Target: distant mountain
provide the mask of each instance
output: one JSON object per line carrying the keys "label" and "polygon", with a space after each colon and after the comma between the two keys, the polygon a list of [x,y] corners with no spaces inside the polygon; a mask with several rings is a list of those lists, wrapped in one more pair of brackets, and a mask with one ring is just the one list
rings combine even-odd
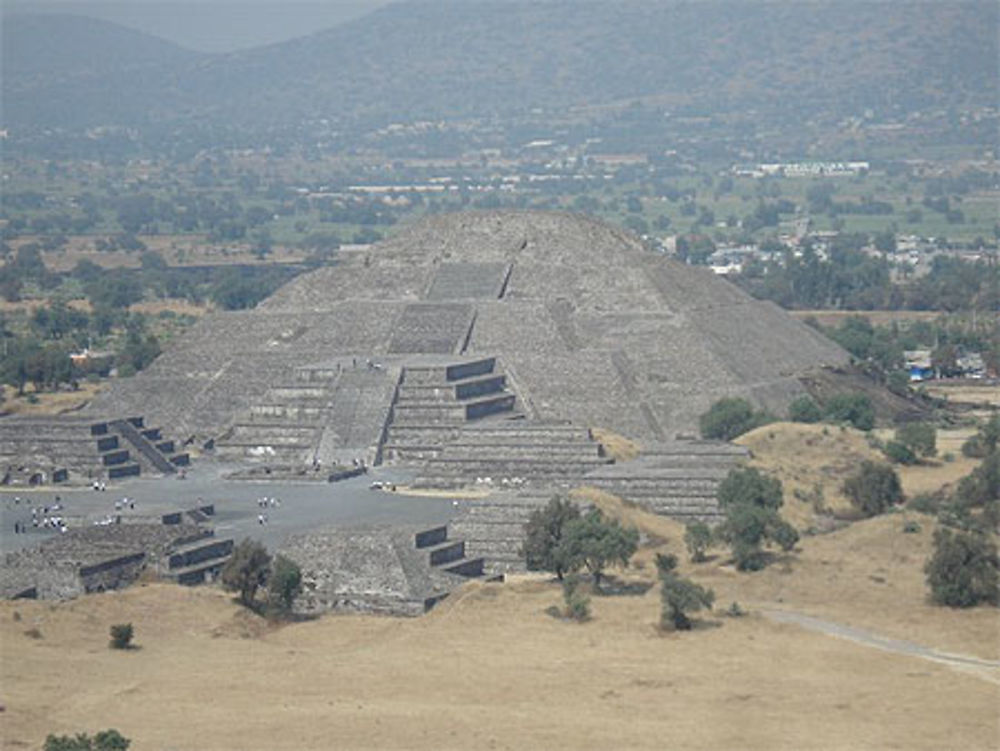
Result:
{"label": "distant mountain", "polygon": [[[342,124],[427,118],[508,115],[540,108],[590,107],[648,97],[665,107],[714,114],[752,109],[786,113],[790,123],[809,117],[859,113],[867,109],[904,115],[921,109],[997,105],[997,4],[993,2],[882,2],[846,0],[823,2],[754,2],[747,0],[664,1],[426,0],[388,5],[356,21],[305,38],[231,54],[194,57],[166,43],[154,44],[135,34],[131,46],[120,32],[102,45],[96,26],[88,43],[73,41],[59,58],[84,59],[89,49],[94,56],[85,75],[63,63],[46,72],[35,59],[40,43],[19,42],[9,51],[4,31],[4,122],[13,127],[170,123],[261,129],[323,118]],[[108,66],[115,50],[143,65]],[[144,55],[135,47],[149,43]]]}
{"label": "distant mountain", "polygon": [[94,18],[67,14],[4,14],[0,34],[0,44],[4,79],[19,87],[42,84],[63,78],[116,74],[126,70],[190,63],[200,55],[163,39]]}

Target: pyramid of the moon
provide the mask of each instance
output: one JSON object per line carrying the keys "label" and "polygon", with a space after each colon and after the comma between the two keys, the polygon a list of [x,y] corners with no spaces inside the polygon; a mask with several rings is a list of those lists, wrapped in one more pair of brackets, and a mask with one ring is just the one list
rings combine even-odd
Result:
{"label": "pyramid of the moon", "polygon": [[690,267],[645,249],[634,236],[600,221],[568,213],[504,212],[457,213],[428,218],[367,249],[340,252],[336,265],[299,276],[251,311],[209,314],[137,377],[120,380],[90,408],[95,414],[140,414],[176,436],[212,439],[231,456],[298,462],[366,455],[382,459],[422,458],[466,430],[499,430],[511,424],[557,426],[571,442],[574,430],[601,427],[647,443],[696,432],[698,416],[722,396],[740,396],[780,412],[803,390],[799,377],[819,367],[846,363],[846,352],[770,303],[757,301],[708,270]]}

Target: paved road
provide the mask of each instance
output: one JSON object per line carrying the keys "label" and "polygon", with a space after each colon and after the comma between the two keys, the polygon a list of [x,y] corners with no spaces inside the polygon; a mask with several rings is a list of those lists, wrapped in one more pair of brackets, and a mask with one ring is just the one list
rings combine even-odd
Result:
{"label": "paved road", "polygon": [[[87,524],[110,514],[158,516],[167,512],[189,509],[204,503],[214,503],[217,512],[213,522],[219,536],[240,539],[247,536],[260,540],[273,549],[278,549],[290,535],[329,525],[352,526],[371,524],[431,525],[447,522],[457,510],[449,498],[400,495],[370,490],[369,485],[375,480],[403,484],[411,479],[407,473],[393,468],[375,468],[368,474],[335,483],[318,482],[294,483],[228,481],[221,476],[234,468],[200,462],[188,470],[186,477],[134,478],[109,485],[105,493],[85,488],[1,489],[0,494],[0,551],[9,551],[36,544],[55,533],[33,529],[27,534],[13,534],[14,522],[30,525],[32,507],[52,506],[58,494],[64,509],[58,513],[78,524]],[[272,497],[280,499],[280,507],[258,508],[257,498]],[[135,509],[114,510],[114,502],[124,497],[134,500]],[[267,524],[258,524],[258,513],[267,514]]]}
{"label": "paved road", "polygon": [[822,619],[792,611],[764,608],[759,611],[767,617],[777,622],[794,624],[810,630],[845,639],[864,645],[899,654],[930,660],[979,677],[990,682],[1000,685],[1000,661],[987,660],[970,656],[942,652],[908,641],[891,638],[862,629]]}

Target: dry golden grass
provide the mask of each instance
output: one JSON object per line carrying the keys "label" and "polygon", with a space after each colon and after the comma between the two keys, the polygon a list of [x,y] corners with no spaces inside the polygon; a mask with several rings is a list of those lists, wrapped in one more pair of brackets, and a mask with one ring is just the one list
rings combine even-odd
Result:
{"label": "dry golden grass", "polygon": [[926,392],[936,397],[946,399],[953,404],[991,405],[996,408],[1000,408],[1000,385],[970,383],[964,381],[960,383],[952,382],[931,383],[923,387]]}
{"label": "dry golden grass", "polygon": [[[779,478],[784,488],[783,516],[800,529],[815,525],[821,518],[818,509],[825,508],[835,513],[848,513],[852,506],[841,490],[843,481],[863,460],[886,461],[882,452],[870,446],[866,434],[852,428],[815,424],[791,423],[774,423],[754,430],[738,438],[735,442],[750,449],[752,453],[750,464]],[[975,431],[970,428],[938,431],[938,456],[916,466],[895,466],[905,493],[909,498],[922,493],[931,493],[953,484],[977,467],[977,461],[961,455],[961,444]],[[893,432],[889,431],[876,431],[875,436],[882,441],[890,440]],[[822,490],[821,502],[816,504],[817,488]],[[952,461],[941,459],[946,454],[952,454]]]}
{"label": "dry golden grass", "polygon": [[[35,395],[30,384],[26,387],[24,396],[18,396],[15,388],[6,385],[0,386],[3,392],[3,401],[0,410],[3,414],[12,414],[26,416],[48,416],[71,413],[85,406],[103,388],[104,384],[83,382],[76,391],[39,392]],[[34,404],[29,399],[29,395],[34,395],[37,400]]]}
{"label": "dry golden grass", "polygon": [[637,458],[641,452],[641,446],[637,443],[612,431],[596,427],[591,429],[594,438],[601,444],[608,456],[618,461],[628,461]]}
{"label": "dry golden grass", "polygon": [[[408,620],[346,614],[278,628],[240,609],[216,589],[153,584],[61,604],[21,601],[0,603],[0,653],[3,668],[4,748],[37,748],[46,734],[117,728],[142,749],[525,748],[721,749],[996,748],[1000,686],[919,658],[894,655],[751,615],[736,620],[709,614],[693,633],[663,634],[656,628],[659,606],[656,586],[641,596],[593,597],[593,620],[583,624],[559,621],[544,612],[561,601],[558,586],[540,577],[521,577],[509,584],[468,584],[425,618]],[[909,569],[918,568],[927,535],[904,535],[886,518],[807,541],[787,572],[779,565],[757,575],[737,574],[717,561],[683,568],[718,591],[719,604],[773,602],[873,627],[890,627],[931,645],[989,656],[986,634],[996,634],[996,611],[953,612],[929,608],[912,590]],[[109,625],[132,621],[139,649],[123,652],[107,649]],[[654,568],[641,557],[627,577],[652,582]],[[881,585],[866,578],[888,564],[896,568]],[[31,627],[41,631],[41,640],[23,635]]]}

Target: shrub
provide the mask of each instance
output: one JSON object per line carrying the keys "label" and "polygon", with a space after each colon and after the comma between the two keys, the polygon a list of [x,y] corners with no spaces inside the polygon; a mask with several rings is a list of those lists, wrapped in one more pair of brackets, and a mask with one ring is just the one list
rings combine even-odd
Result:
{"label": "shrub", "polygon": [[933,424],[924,422],[911,422],[898,427],[895,432],[895,440],[920,457],[930,457],[936,455],[936,429]]}
{"label": "shrub", "polygon": [[913,465],[918,463],[918,458],[908,446],[898,441],[894,440],[886,444],[883,451],[887,459],[894,463],[906,465]]}
{"label": "shrub", "polygon": [[263,544],[246,538],[234,548],[232,555],[221,572],[221,580],[224,587],[231,591],[239,591],[239,600],[245,607],[253,607],[257,590],[266,583],[270,570],[271,558]]}
{"label": "shrub", "polygon": [[967,476],[960,480],[956,493],[958,502],[967,506],[983,506],[1000,499],[1000,451],[994,450],[983,459],[982,463]]}
{"label": "shrub", "polygon": [[903,530],[904,533],[918,533],[922,530],[920,524],[912,520],[908,520],[904,523]]}
{"label": "shrub", "polygon": [[295,598],[302,590],[302,577],[300,568],[295,562],[282,555],[277,555],[273,562],[267,584],[268,588],[268,604],[271,611],[280,614],[286,614],[290,612]]}
{"label": "shrub", "polygon": [[803,395],[792,401],[789,406],[789,419],[794,422],[811,423],[819,422],[822,418],[823,414],[821,409],[817,403],[809,396]]}
{"label": "shrub", "polygon": [[940,502],[938,498],[932,494],[924,493],[916,496],[908,502],[907,507],[915,511],[928,514],[935,514],[939,511]]}
{"label": "shrub", "polygon": [[693,562],[701,562],[705,560],[705,552],[711,543],[712,537],[711,529],[703,522],[693,522],[686,525],[684,539],[687,548]]}
{"label": "shrub", "polygon": [[904,500],[897,473],[889,465],[868,461],[864,461],[858,470],[846,479],[843,486],[843,491],[855,507],[868,517],[883,513],[891,506]]}
{"label": "shrub", "polygon": [[131,743],[130,739],[124,737],[116,729],[109,729],[95,734],[93,738],[83,733],[79,734],[74,737],[49,735],[44,743],[43,751],[127,751]]}
{"label": "shrub", "polygon": [[781,480],[763,474],[754,468],[733,468],[719,485],[717,495],[720,504],[724,509],[740,504],[748,504],[764,508],[777,509],[783,504]]}
{"label": "shrub", "polygon": [[867,395],[855,393],[842,393],[832,397],[826,405],[825,414],[826,418],[832,421],[849,423],[860,430],[867,431],[874,427],[875,419],[875,413],[871,402]]}
{"label": "shrub", "polygon": [[720,505],[726,511],[726,519],[717,530],[720,538],[730,546],[737,569],[741,571],[754,571],[762,569],[768,560],[762,549],[764,543],[775,542],[785,550],[791,550],[798,541],[798,533],[780,517],[778,510],[782,504],[782,487],[778,479],[765,476],[753,468],[737,468],[730,471],[717,490],[717,495]]}
{"label": "shrub", "polygon": [[595,588],[599,589],[604,568],[611,564],[618,563],[625,566],[638,547],[638,531],[634,529],[624,529],[617,520],[608,520],[598,510],[594,509],[581,518],[569,522],[565,525],[564,534],[556,554],[559,561],[569,570],[574,571],[585,566],[594,578]]}
{"label": "shrub", "polygon": [[590,619],[590,599],[583,592],[581,578],[576,574],[571,574],[562,579],[562,586],[564,602],[564,617],[580,622]]}
{"label": "shrub", "polygon": [[560,580],[568,570],[566,563],[560,556],[564,552],[560,549],[565,527],[568,523],[580,519],[580,509],[566,498],[554,496],[543,509],[536,510],[531,515],[525,527],[526,538],[521,551],[525,558],[527,569],[532,570],[552,571]]}
{"label": "shrub", "polygon": [[712,404],[708,411],[699,418],[700,431],[703,438],[729,441],[743,434],[772,420],[765,412],[756,412],[747,400],[740,398],[724,398]]}
{"label": "shrub", "polygon": [[661,585],[661,598],[662,606],[660,623],[662,628],[672,628],[676,630],[690,630],[692,625],[687,613],[705,608],[710,608],[714,600],[714,592],[678,575],[676,571],[677,558],[671,555],[657,554],[656,562]]}
{"label": "shrub", "polygon": [[115,649],[129,649],[134,635],[133,627],[131,623],[123,623],[121,624],[115,624],[110,627],[110,634],[111,638],[109,646]]}
{"label": "shrub", "polygon": [[925,571],[932,598],[935,603],[953,607],[970,607],[983,602],[997,604],[1000,563],[996,545],[984,535],[964,532],[955,532],[941,528],[934,533],[934,552],[925,565]]}

